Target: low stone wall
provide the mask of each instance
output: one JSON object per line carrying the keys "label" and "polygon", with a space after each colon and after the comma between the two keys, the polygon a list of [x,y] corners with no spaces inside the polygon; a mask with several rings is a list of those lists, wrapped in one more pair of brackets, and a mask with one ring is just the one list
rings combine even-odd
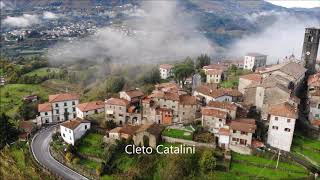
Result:
{"label": "low stone wall", "polygon": [[194,146],[192,145],[199,147],[203,147],[214,148],[217,146],[213,143],[202,143],[188,140],[175,138],[170,137],[166,136],[162,136],[162,140],[169,143],[181,143],[187,145]]}

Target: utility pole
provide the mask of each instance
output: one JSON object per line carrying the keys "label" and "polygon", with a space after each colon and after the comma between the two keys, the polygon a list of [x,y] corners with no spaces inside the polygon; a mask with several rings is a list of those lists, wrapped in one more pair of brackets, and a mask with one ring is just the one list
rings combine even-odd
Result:
{"label": "utility pole", "polygon": [[278,156],[276,166],[276,170],[278,167],[279,161],[281,153],[280,154],[280,149],[278,152]]}

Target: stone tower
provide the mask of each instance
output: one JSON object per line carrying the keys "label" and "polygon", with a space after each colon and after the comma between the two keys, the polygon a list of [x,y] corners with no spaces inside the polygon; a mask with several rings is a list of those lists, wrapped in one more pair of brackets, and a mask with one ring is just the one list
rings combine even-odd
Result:
{"label": "stone tower", "polygon": [[306,28],[305,30],[305,34],[304,39],[303,48],[301,57],[304,64],[307,69],[308,74],[312,74],[315,73],[315,67],[317,56],[319,44],[320,33],[320,29],[316,28]]}

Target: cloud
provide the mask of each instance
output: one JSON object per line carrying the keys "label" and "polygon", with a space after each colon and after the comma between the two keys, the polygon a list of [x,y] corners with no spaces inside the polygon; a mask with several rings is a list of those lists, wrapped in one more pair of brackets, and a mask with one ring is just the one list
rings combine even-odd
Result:
{"label": "cloud", "polygon": [[117,62],[145,63],[146,62],[156,62],[181,59],[190,56],[196,56],[201,53],[214,54],[214,49],[211,43],[201,34],[197,30],[197,25],[189,15],[174,1],[144,1],[140,9],[136,8],[134,12],[130,12],[131,15],[138,16],[137,18],[130,18],[121,25],[106,27],[99,29],[97,33],[87,38],[70,43],[65,43],[59,44],[55,47],[49,50],[48,54],[50,62],[61,62],[72,61],[80,59],[91,59],[93,60],[108,57]]}
{"label": "cloud", "polygon": [[0,9],[4,9],[6,6],[6,4],[4,2],[0,1]]}
{"label": "cloud", "polygon": [[320,7],[320,1],[318,0],[267,0],[267,2],[280,6],[282,6],[288,8],[309,8]]}
{"label": "cloud", "polygon": [[9,16],[4,19],[3,22],[6,26],[7,25],[15,27],[27,27],[31,25],[40,23],[40,20],[38,16],[37,15],[23,14],[22,16],[14,17]]}
{"label": "cloud", "polygon": [[48,11],[44,11],[43,14],[43,19],[51,19],[49,20],[56,19],[57,19],[61,16],[59,15]]}
{"label": "cloud", "polygon": [[229,56],[242,56],[248,52],[259,52],[268,55],[268,63],[275,63],[278,59],[282,60],[286,56],[290,55],[294,53],[296,57],[300,59],[302,49],[305,27],[319,27],[320,23],[318,19],[312,19],[302,16],[298,17],[293,14],[282,14],[277,16],[277,20],[271,25],[265,28],[262,32],[248,35],[230,45],[228,53]]}

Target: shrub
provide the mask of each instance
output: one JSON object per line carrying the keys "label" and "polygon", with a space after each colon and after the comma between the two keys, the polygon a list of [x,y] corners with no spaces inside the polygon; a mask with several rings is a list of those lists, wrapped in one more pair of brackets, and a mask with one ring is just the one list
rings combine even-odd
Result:
{"label": "shrub", "polygon": [[202,172],[207,173],[207,172],[211,172],[215,169],[216,165],[216,158],[214,156],[214,152],[211,150],[205,150],[202,154],[199,164],[202,171]]}
{"label": "shrub", "polygon": [[72,162],[73,156],[74,155],[70,152],[67,152],[65,155],[65,160],[66,158],[67,162],[70,162],[68,163]]}
{"label": "shrub", "polygon": [[79,157],[75,157],[72,161],[73,164],[75,165],[80,163],[80,158]]}

